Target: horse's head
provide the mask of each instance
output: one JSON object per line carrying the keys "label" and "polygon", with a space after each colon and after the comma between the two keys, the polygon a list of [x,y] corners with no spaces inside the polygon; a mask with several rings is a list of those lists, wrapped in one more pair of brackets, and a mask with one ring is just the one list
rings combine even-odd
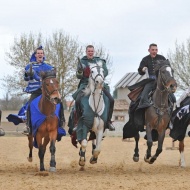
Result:
{"label": "horse's head", "polygon": [[94,84],[95,85],[95,89],[99,88],[103,88],[104,82],[104,69],[102,67],[102,62],[100,61],[94,64],[93,62],[93,64],[91,63],[89,67],[90,67],[90,75],[89,79],[91,79],[91,80]]}
{"label": "horse's head", "polygon": [[177,84],[174,78],[173,73],[173,69],[172,69],[170,64],[168,60],[161,60],[157,61],[157,64],[155,64],[155,71],[158,79],[157,81],[158,85],[160,83],[167,89],[172,90],[174,86],[177,87]]}
{"label": "horse's head", "polygon": [[44,95],[51,103],[56,104],[61,102],[61,96],[58,90],[59,88],[59,83],[57,79],[56,78],[56,71],[54,70],[50,70],[52,71],[41,72],[42,84],[42,95]]}

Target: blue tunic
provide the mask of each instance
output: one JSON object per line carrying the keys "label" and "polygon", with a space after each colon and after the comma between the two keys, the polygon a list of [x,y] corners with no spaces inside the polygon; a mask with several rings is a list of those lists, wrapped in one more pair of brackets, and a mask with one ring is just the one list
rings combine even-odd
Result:
{"label": "blue tunic", "polygon": [[33,68],[34,73],[33,77],[28,76],[26,72],[26,71],[30,69],[30,65],[31,63],[30,63],[25,67],[25,71],[24,80],[29,82],[28,83],[27,87],[24,90],[25,92],[30,93],[39,89],[40,87],[41,89],[41,83],[40,78],[41,80],[40,73],[40,72],[45,71],[43,72],[51,70],[54,68],[52,66],[44,62],[40,63],[34,62],[32,62],[32,70]]}

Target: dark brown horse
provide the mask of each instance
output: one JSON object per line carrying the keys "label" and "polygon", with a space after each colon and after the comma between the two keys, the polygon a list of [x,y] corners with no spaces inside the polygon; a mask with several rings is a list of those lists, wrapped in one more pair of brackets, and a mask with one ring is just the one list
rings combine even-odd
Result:
{"label": "dark brown horse", "polygon": [[[47,72],[41,73],[42,81],[42,95],[38,105],[40,112],[46,116],[46,117],[45,121],[41,124],[37,131],[36,135],[36,139],[39,150],[38,155],[39,155],[40,163],[40,171],[44,171],[45,170],[44,165],[44,157],[46,149],[47,144],[50,142],[50,150],[51,154],[50,167],[49,171],[55,172],[56,171],[55,152],[56,151],[55,144],[57,136],[58,124],[58,119],[56,115],[55,114],[56,104],[60,102],[60,98],[61,98],[58,90],[59,88],[59,84],[55,76],[56,76],[55,71],[50,71],[52,72]],[[28,136],[29,144],[29,148],[30,150],[28,159],[31,163],[32,159],[33,139],[33,134]]]}
{"label": "dark brown horse", "polygon": [[[173,74],[172,70],[168,61],[158,61],[155,65],[155,71],[157,75],[157,86],[155,91],[154,91],[152,99],[153,105],[149,107],[145,110],[145,124],[146,128],[147,144],[147,149],[146,154],[144,158],[145,162],[147,162],[150,164],[154,163],[154,162],[162,151],[163,142],[165,137],[165,132],[167,127],[170,120],[170,117],[171,109],[169,105],[169,95],[171,92],[171,87],[176,84],[176,82],[173,76]],[[153,143],[153,139],[152,137],[153,131],[155,135],[156,134],[158,142],[158,146],[156,152],[152,157],[151,155],[151,150]],[[135,152],[133,159],[134,161],[138,161],[139,159],[139,153],[138,155],[139,149],[138,150],[139,133],[135,138],[136,143]]]}

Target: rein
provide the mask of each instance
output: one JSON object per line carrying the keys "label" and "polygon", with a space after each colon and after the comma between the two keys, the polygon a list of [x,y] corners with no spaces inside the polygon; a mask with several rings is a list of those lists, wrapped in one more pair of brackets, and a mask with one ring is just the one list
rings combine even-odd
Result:
{"label": "rein", "polygon": [[[166,87],[165,81],[166,81],[164,77],[162,75],[160,70],[162,70],[160,69],[167,66],[162,66],[159,70],[160,81],[162,85],[165,88],[162,90],[158,87],[158,83],[157,86],[157,90],[160,91],[161,103],[161,107],[155,105],[155,102],[153,106],[156,110],[156,113],[161,116],[166,112],[168,112],[169,114],[170,109],[169,104],[167,107],[165,106],[168,100],[166,97],[164,100],[163,96],[165,95],[168,96],[170,92],[170,88]],[[168,93],[166,94],[163,93]]]}
{"label": "rein", "polygon": [[[94,104],[95,112],[95,116],[98,117],[100,116],[98,114],[102,109],[98,112],[97,112],[100,102],[101,98],[103,94],[103,91],[101,90],[99,98],[97,107],[96,108],[95,101],[95,93],[96,87],[97,85],[95,81],[98,76],[100,76],[104,81],[104,75],[103,77],[100,73],[100,68],[102,68],[98,65],[95,66],[90,69],[91,71],[91,75],[90,76],[94,83],[95,84],[94,89],[92,93]],[[92,70],[93,68],[97,68],[98,72],[98,73],[93,79],[92,74]]]}
{"label": "rein", "polygon": [[98,65],[96,66],[95,66],[90,69],[92,73],[92,69],[95,68],[97,68],[98,72],[98,73],[95,77],[94,79],[92,76],[92,74],[90,75],[92,79],[94,82],[94,84],[96,79],[99,75],[104,81],[104,75],[103,77],[100,73],[100,68],[103,68]]}

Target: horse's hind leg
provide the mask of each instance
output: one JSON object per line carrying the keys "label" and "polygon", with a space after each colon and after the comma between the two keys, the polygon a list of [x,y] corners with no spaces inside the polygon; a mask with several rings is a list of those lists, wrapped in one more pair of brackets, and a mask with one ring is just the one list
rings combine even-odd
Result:
{"label": "horse's hind leg", "polygon": [[165,130],[163,130],[161,134],[158,135],[158,149],[157,147],[156,152],[154,156],[152,156],[149,163],[151,164],[155,163],[154,162],[162,151],[163,143],[165,136]]}
{"label": "horse's hind leg", "polygon": [[135,138],[135,144],[136,142],[134,152],[135,152],[133,156],[133,161],[138,162],[139,160],[139,151],[138,144],[140,136],[138,132],[137,135],[133,138]]}
{"label": "horse's hind leg", "polygon": [[147,124],[146,127],[147,143],[147,148],[148,146],[145,157],[144,158],[145,162],[148,162],[149,163],[151,156],[151,149],[153,144],[151,130],[150,126]]}
{"label": "horse's hind leg", "polygon": [[29,152],[29,156],[27,158],[29,162],[32,162],[33,158],[32,157],[33,143],[33,138],[32,134],[29,134],[28,136],[28,140]]}
{"label": "horse's hind leg", "polygon": [[182,167],[186,167],[185,159],[184,154],[184,139],[181,141],[179,141],[179,148],[180,156],[180,160],[179,165]]}

